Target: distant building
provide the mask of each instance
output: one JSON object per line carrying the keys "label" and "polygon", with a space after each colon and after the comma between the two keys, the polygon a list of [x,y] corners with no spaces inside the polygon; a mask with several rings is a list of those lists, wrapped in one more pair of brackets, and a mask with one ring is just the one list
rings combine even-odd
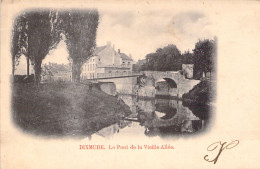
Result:
{"label": "distant building", "polygon": [[42,66],[41,79],[42,82],[62,81],[71,81],[72,77],[72,72],[71,65],[68,64],[64,65],[66,64],[49,63],[50,64],[45,64]]}
{"label": "distant building", "polygon": [[99,75],[97,74],[108,73],[117,73],[130,72],[132,71],[132,67],[134,63],[133,59],[129,56],[124,53],[122,53],[119,48],[118,51],[115,51],[114,46],[111,45],[111,42],[107,42],[107,45],[99,47],[96,48],[94,52],[92,57],[82,66],[81,77],[83,79],[91,79],[95,78]]}

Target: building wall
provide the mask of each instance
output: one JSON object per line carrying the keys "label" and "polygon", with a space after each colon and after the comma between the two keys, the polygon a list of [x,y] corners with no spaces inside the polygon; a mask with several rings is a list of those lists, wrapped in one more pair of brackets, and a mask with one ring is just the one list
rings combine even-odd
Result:
{"label": "building wall", "polygon": [[99,60],[100,58],[99,66],[102,66],[100,67],[107,65],[121,65],[122,61],[121,57],[120,56],[111,45],[112,44],[107,44],[106,48],[100,52],[98,54]]}
{"label": "building wall", "polygon": [[130,68],[131,72],[133,68],[133,64],[136,62],[133,61],[122,59],[122,66],[129,68]]}
{"label": "building wall", "polygon": [[97,75],[99,73],[105,73],[105,71],[106,71],[104,67],[97,67],[96,70]]}
{"label": "building wall", "polygon": [[120,73],[132,71],[132,69],[134,61],[126,60],[122,60],[121,56],[120,55],[114,48],[111,44],[112,43],[108,42],[105,48],[96,55],[92,57],[82,66],[81,77],[82,80],[89,79],[97,78],[98,73]]}
{"label": "building wall", "polygon": [[81,77],[82,79],[86,79],[95,78],[96,76],[96,70],[98,62],[98,56],[94,56],[90,58],[89,59],[86,63],[83,64],[81,72]]}

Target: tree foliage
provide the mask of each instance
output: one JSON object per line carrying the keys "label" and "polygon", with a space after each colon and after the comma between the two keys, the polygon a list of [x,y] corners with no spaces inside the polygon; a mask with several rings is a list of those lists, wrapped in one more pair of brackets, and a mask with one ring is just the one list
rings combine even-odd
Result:
{"label": "tree foliage", "polygon": [[194,62],[193,57],[193,53],[190,53],[190,51],[185,51],[183,55],[182,53],[182,64],[193,64]]}
{"label": "tree foliage", "polygon": [[180,51],[179,51],[175,45],[169,45],[165,47],[157,49],[155,53],[151,53],[146,55],[146,64],[144,64],[141,68],[141,70],[163,71],[176,71],[181,69],[181,64],[182,60]]}
{"label": "tree foliage", "polygon": [[72,80],[75,82],[79,82],[80,80],[81,67],[88,59],[93,53],[96,46],[96,33],[98,25],[99,15],[97,10],[73,10],[69,11],[61,11],[60,13],[61,21],[62,19],[61,28],[66,38],[65,42],[66,42],[69,53],[69,55],[72,60]]}
{"label": "tree foliage", "polygon": [[199,80],[202,76],[203,72],[205,73],[213,71],[214,67],[214,63],[216,59],[216,38],[213,40],[206,39],[204,40],[199,40],[195,45],[195,47],[192,54],[190,51],[185,51],[182,55],[175,45],[169,45],[163,48],[161,48],[157,49],[155,53],[151,53],[146,55],[146,63],[141,66],[140,70],[161,71],[177,71],[182,69],[182,64],[194,64],[194,77]]}
{"label": "tree foliage", "polygon": [[96,33],[98,25],[99,15],[97,10],[71,10],[67,11],[45,10],[39,10],[37,11],[27,11],[18,16],[14,23],[12,41],[12,46],[11,50],[13,62],[13,73],[16,64],[22,54],[29,58],[34,65],[35,75],[35,79],[38,84],[39,80],[40,82],[41,66],[42,61],[51,49],[55,48],[59,42],[61,38],[61,32],[65,35],[66,39],[65,42],[66,42],[70,57],[73,63],[72,68],[72,75],[73,81],[80,81],[81,66],[92,54],[96,46]]}
{"label": "tree foliage", "polygon": [[199,40],[195,45],[195,49],[193,50],[194,54],[194,75],[196,79],[197,79],[201,78],[203,73],[205,73],[213,71],[215,59],[216,57],[216,39],[212,40],[206,39],[204,40]]}
{"label": "tree foliage", "polygon": [[55,48],[60,40],[60,32],[54,27],[58,26],[57,14],[55,11],[47,10],[42,10],[38,11],[30,11],[24,12],[16,18],[13,31],[12,47],[11,49],[13,60],[13,65],[15,60],[19,59],[22,53],[28,58],[29,58],[34,65],[35,79],[36,83],[39,83],[40,79],[41,69],[41,65],[42,61],[51,49]]}
{"label": "tree foliage", "polygon": [[27,35],[26,32],[26,21],[23,15],[20,15],[19,17],[15,19],[12,31],[11,49],[12,61],[12,73],[14,76],[15,67],[19,65],[19,61],[22,54],[26,54],[27,43],[26,40]]}
{"label": "tree foliage", "polygon": [[26,18],[28,22],[27,35],[28,33],[28,48],[27,52],[29,57],[34,64],[35,76],[37,84],[40,80],[41,68],[42,60],[44,59],[51,49],[55,48],[60,40],[60,35],[58,31],[54,28],[57,23],[56,23],[54,18],[57,17],[55,12],[46,10],[46,11],[29,12],[26,14]]}

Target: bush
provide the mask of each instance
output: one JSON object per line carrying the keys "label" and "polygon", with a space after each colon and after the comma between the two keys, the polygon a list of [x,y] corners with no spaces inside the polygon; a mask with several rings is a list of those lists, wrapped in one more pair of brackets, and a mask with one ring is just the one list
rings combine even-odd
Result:
{"label": "bush", "polygon": [[14,82],[17,83],[29,83],[34,81],[34,74],[28,76],[26,75],[15,75],[14,78]]}
{"label": "bush", "polygon": [[206,104],[210,102],[210,82],[206,81],[201,81],[201,82],[193,87],[193,89],[183,95],[183,99],[187,101],[203,104]]}

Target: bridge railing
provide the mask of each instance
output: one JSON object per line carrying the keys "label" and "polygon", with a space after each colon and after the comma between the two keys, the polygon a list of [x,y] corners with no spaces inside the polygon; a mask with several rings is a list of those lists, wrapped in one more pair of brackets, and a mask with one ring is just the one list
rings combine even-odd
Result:
{"label": "bridge railing", "polygon": [[113,72],[111,73],[97,73],[97,78],[103,78],[116,77],[131,76],[140,75],[140,73],[138,72]]}

